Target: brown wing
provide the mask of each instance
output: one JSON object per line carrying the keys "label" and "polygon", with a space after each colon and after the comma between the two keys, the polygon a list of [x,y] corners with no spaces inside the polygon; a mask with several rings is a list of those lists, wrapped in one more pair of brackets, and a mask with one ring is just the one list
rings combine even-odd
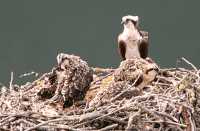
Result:
{"label": "brown wing", "polygon": [[143,37],[139,47],[140,54],[142,58],[146,58],[148,56],[148,52],[149,40],[148,32],[144,31],[140,31],[140,33],[142,36]]}
{"label": "brown wing", "polygon": [[147,37],[149,37],[149,33],[146,31],[141,30],[139,31],[141,36],[149,38]]}
{"label": "brown wing", "polygon": [[120,55],[122,57],[122,61],[123,60],[127,59],[125,57],[126,49],[126,45],[124,41],[123,40],[119,40],[118,38],[118,51]]}

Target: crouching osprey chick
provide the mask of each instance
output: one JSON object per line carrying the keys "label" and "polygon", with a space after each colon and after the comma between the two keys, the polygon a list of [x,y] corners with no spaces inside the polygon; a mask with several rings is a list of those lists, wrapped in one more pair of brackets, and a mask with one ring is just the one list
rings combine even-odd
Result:
{"label": "crouching osprey chick", "polygon": [[57,65],[52,71],[52,77],[49,78],[50,84],[49,88],[45,89],[43,89],[37,94],[42,97],[49,99],[49,98],[45,96],[45,95],[50,93],[51,99],[46,103],[58,103],[63,104],[63,107],[68,107],[72,105],[75,101],[82,100],[84,97],[88,89],[90,84],[93,79],[93,74],[92,69],[88,66],[87,62],[82,60],[81,58],[77,56],[60,53],[57,57]]}
{"label": "crouching osprey chick", "polygon": [[88,65],[86,61],[84,61],[77,56],[65,54],[62,53],[57,56],[58,68],[57,72],[56,70],[57,79],[58,83],[56,93],[58,94],[62,94],[62,95],[64,99],[64,106],[68,106],[72,105],[74,101],[80,100],[84,98],[85,94],[88,89],[91,82],[93,78],[92,70],[91,69]]}

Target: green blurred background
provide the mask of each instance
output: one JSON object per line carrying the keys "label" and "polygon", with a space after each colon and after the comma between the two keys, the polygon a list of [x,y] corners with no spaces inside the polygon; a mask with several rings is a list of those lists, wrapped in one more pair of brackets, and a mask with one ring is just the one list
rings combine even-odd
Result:
{"label": "green blurred background", "polygon": [[120,61],[117,51],[117,44],[116,39],[118,34],[122,31],[122,27],[120,24],[122,16],[129,14],[140,16],[140,25],[142,28],[150,33],[150,56],[162,67],[175,67],[177,59],[183,56],[185,57],[198,67],[200,63],[199,59],[200,39],[199,33],[200,25],[200,8],[199,10],[200,1],[196,0],[167,0],[163,1],[159,0],[128,0],[124,1],[110,0],[58,0],[1,0],[0,3],[0,71],[0,82],[7,84],[10,80],[10,71],[14,72],[14,81],[20,83],[25,79],[18,78],[19,75],[28,72],[33,71],[41,73],[48,72],[56,63],[56,57],[59,52],[62,52],[81,56],[85,60],[87,60],[90,66],[109,67],[115,68],[119,65]]}

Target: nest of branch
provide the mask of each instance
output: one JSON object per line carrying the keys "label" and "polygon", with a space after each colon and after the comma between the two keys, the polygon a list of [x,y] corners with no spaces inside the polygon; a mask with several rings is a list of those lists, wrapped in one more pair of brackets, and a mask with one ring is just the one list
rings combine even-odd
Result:
{"label": "nest of branch", "polygon": [[[140,59],[134,59],[123,61],[118,69],[109,69],[93,68],[93,74],[91,71],[86,62],[83,61],[78,57],[66,55],[60,55],[58,58],[58,65],[53,68],[52,72],[44,74],[34,82],[18,87],[16,91],[15,87],[1,93],[0,106],[0,130],[23,130],[27,131],[34,130],[72,130],[76,131],[89,130],[97,130],[104,131],[111,130],[158,131],[197,131],[200,127],[200,85],[200,71],[187,61],[186,62],[194,68],[193,70],[178,68],[160,69],[152,61]],[[70,93],[61,93],[68,89],[71,90],[69,83],[73,84],[72,88],[78,88],[79,91],[83,93],[84,99],[77,99],[73,97],[80,97],[75,92],[71,91],[72,94],[75,93],[76,95],[71,95]],[[65,100],[71,98],[73,105],[67,107],[63,106],[63,102]],[[52,99],[58,93],[63,97],[63,101]],[[91,73],[94,77],[92,82]],[[69,80],[74,77],[78,79]],[[66,57],[69,61],[64,61]],[[69,67],[65,65],[74,65]]]}

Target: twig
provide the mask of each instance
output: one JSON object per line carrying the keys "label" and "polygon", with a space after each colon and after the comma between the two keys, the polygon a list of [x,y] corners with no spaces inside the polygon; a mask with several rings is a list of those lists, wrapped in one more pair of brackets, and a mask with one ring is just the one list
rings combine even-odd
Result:
{"label": "twig", "polygon": [[100,131],[107,131],[112,129],[118,126],[118,124],[113,124],[111,125],[110,125],[106,127],[99,130]]}
{"label": "twig", "polygon": [[178,120],[174,117],[162,112],[151,110],[147,108],[140,105],[139,107],[144,110],[158,117],[162,116],[168,118],[168,119],[173,121],[178,122]]}
{"label": "twig", "polygon": [[98,117],[102,115],[103,111],[95,111],[91,113],[87,113],[80,116],[80,121],[88,120],[97,118]]}
{"label": "twig", "polygon": [[4,125],[9,124],[9,122],[11,122],[15,120],[17,118],[13,117],[9,117],[11,118],[7,119],[7,121],[4,121],[0,123],[0,127]]}
{"label": "twig", "polygon": [[139,111],[135,113],[131,113],[129,117],[128,124],[126,130],[127,131],[131,130],[132,126],[133,119],[139,115],[140,115],[141,111],[139,108]]}
{"label": "twig", "polygon": [[110,112],[111,113],[104,114],[94,119],[92,119],[89,121],[84,122],[77,125],[73,126],[75,128],[79,127],[83,125],[91,122],[97,120],[104,118],[119,111],[127,107],[127,105],[124,105],[124,106],[120,108]]}
{"label": "twig", "polygon": [[43,74],[39,79],[38,79],[26,86],[26,88],[24,90],[25,92],[31,89],[36,85],[38,81],[42,80],[46,77],[52,74],[52,72],[48,73]]}
{"label": "twig", "polygon": [[149,121],[145,121],[143,122],[150,123],[164,123],[178,126],[185,128],[187,127],[187,125],[174,122],[170,121],[151,121],[147,120]]}
{"label": "twig", "polygon": [[189,131],[196,131],[196,125],[193,118],[192,119],[192,114],[191,113],[187,108],[183,107],[182,108],[182,114],[181,112],[184,122],[185,122],[187,126],[186,130]]}
{"label": "twig", "polygon": [[[133,86],[130,86],[126,89],[124,90],[120,93],[114,97],[113,98],[112,97],[110,101],[112,102],[119,98],[119,97],[125,93],[132,88],[136,86],[134,86],[135,85],[137,81],[138,81],[141,76],[142,75],[138,75],[137,79],[135,80],[133,84],[132,83]],[[139,90],[135,88],[134,90]]]}
{"label": "twig", "polygon": [[128,123],[126,122],[125,121],[118,118],[115,118],[110,116],[106,116],[105,119],[106,119],[116,122],[120,124],[123,124],[124,125]]}
{"label": "twig", "polygon": [[35,126],[36,124],[25,119],[21,119],[17,120],[11,123],[14,124],[15,124],[15,125],[19,123],[23,123],[31,126]]}
{"label": "twig", "polygon": [[52,127],[58,129],[64,129],[72,131],[81,131],[81,130],[73,128],[67,125],[59,124],[48,124]]}
{"label": "twig", "polygon": [[23,131],[23,123],[20,123],[20,131]]}
{"label": "twig", "polygon": [[11,73],[11,77],[9,85],[10,92],[11,91],[13,90],[13,75],[14,75],[12,71]]}
{"label": "twig", "polygon": [[21,78],[26,77],[31,75],[35,75],[36,78],[38,75],[38,73],[33,71],[31,72],[25,73],[19,76],[19,78]]}
{"label": "twig", "polygon": [[75,119],[79,120],[79,116],[69,116],[67,117],[66,115],[65,117],[51,120],[46,121],[37,125],[26,130],[24,131],[30,131],[36,129],[41,126],[48,124],[52,122],[64,121],[69,120],[77,120]]}
{"label": "twig", "polygon": [[5,131],[9,131],[11,130],[0,127],[0,130]]}
{"label": "twig", "polygon": [[[128,88],[124,90],[120,93],[115,96],[116,97],[111,98],[110,102],[113,102],[125,93],[129,91],[130,90],[132,86],[129,86]],[[139,89],[132,87],[135,88],[131,91],[135,91],[133,90],[137,91]]]}
{"label": "twig", "polygon": [[197,66],[195,66],[185,58],[183,56],[181,59],[191,66],[197,73],[198,69],[195,67]]}
{"label": "twig", "polygon": [[[91,83],[91,85],[93,85],[100,81],[101,81],[106,78],[114,74],[112,73],[114,72],[110,72],[110,73],[104,76],[103,76],[99,79]],[[92,89],[93,88],[89,89],[92,90]]]}
{"label": "twig", "polygon": [[116,70],[114,69],[107,69],[101,68],[95,67],[97,68],[92,67],[92,71],[93,69],[94,73],[99,74],[97,73],[108,72],[112,72]]}

